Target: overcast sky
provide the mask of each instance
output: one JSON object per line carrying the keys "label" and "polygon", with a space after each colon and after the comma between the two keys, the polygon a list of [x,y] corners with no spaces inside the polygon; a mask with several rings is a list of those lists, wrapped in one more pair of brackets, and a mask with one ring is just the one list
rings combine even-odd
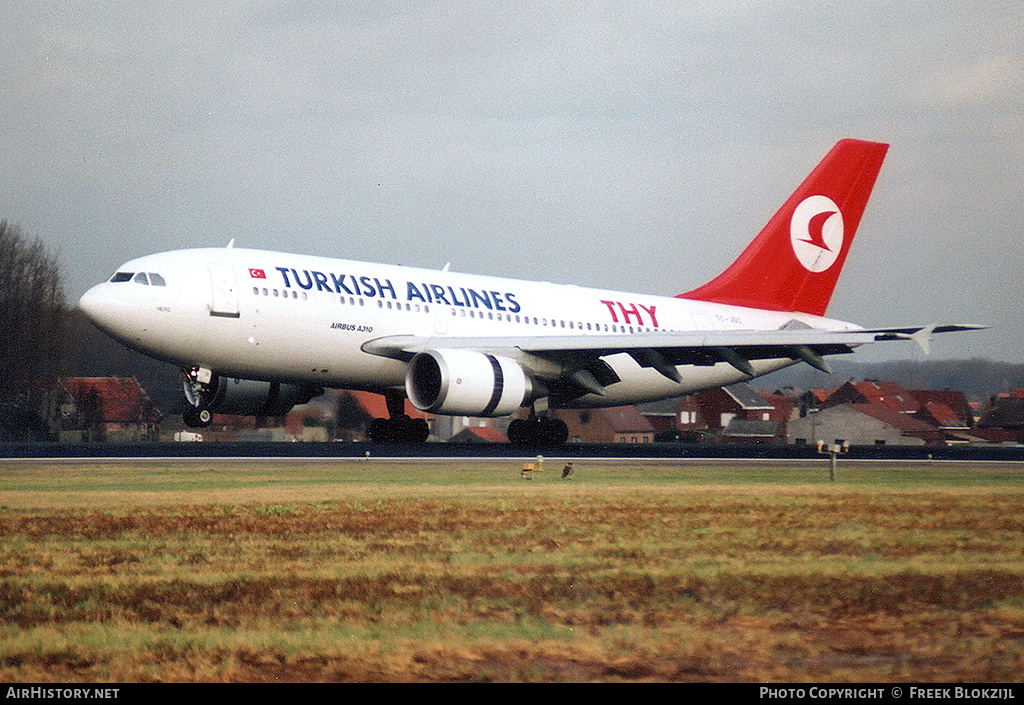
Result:
{"label": "overcast sky", "polygon": [[[828,314],[864,325],[965,322],[994,325],[993,331],[943,336],[934,344],[934,358],[982,357],[1024,363],[1024,244],[1024,17],[1018,2],[678,2],[397,2],[21,0],[5,0],[0,9],[0,217],[43,239],[60,257],[73,299],[129,258],[169,249],[227,244],[440,268],[450,261],[454,270],[672,295],[700,285],[730,263],[838,138],[882,140],[892,145]],[[855,357],[862,361],[921,357],[913,344],[878,346]]]}

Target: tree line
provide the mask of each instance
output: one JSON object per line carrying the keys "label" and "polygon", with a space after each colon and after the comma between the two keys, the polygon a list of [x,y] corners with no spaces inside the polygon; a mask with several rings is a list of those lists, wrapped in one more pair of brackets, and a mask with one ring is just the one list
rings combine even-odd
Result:
{"label": "tree line", "polygon": [[0,342],[0,439],[16,439],[26,436],[33,436],[43,431],[39,409],[46,406],[63,368],[68,312],[63,280],[57,257],[48,251],[40,239],[27,237],[18,226],[0,219],[0,334],[4,338]]}

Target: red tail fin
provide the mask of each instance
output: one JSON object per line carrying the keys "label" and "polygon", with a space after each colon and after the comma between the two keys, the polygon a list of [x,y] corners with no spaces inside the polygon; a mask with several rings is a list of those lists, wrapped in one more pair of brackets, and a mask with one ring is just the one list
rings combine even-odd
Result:
{"label": "red tail fin", "polygon": [[842,267],[888,148],[886,144],[845,139],[838,142],[734,263],[711,282],[677,297],[779,311],[797,311],[818,315],[825,313]]}

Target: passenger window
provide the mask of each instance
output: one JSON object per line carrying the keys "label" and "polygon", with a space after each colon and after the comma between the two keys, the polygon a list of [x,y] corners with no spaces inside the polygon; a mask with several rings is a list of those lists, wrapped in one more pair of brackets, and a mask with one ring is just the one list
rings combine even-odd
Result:
{"label": "passenger window", "polygon": [[166,286],[166,283],[163,277],[157,273],[149,273],[150,284],[154,286]]}
{"label": "passenger window", "polygon": [[118,272],[110,278],[110,282],[115,283],[120,283],[130,281],[135,273],[129,272]]}
{"label": "passenger window", "polygon": [[138,283],[149,286],[149,281],[146,273],[140,272],[134,278],[134,283]]}

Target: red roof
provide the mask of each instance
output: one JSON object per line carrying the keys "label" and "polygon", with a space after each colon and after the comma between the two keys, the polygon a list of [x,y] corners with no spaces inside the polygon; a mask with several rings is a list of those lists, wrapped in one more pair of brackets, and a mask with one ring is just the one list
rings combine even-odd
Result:
{"label": "red roof", "polygon": [[[389,418],[385,398],[382,394],[362,391],[344,390],[341,394],[346,394],[356,401],[360,408],[373,418]],[[405,414],[414,419],[424,418],[428,418],[428,415],[415,408],[407,398],[404,403]]]}
{"label": "red roof", "polygon": [[99,421],[106,423],[123,423],[158,422],[162,416],[135,378],[109,377],[80,377],[63,379],[63,384],[80,412],[86,412],[94,402],[99,414]]}
{"label": "red roof", "polygon": [[947,405],[936,402],[926,402],[915,416],[924,421],[931,419],[939,428],[968,428],[969,424],[965,421]]}
{"label": "red roof", "polygon": [[911,413],[919,409],[920,405],[913,395],[900,385],[892,382],[876,381],[855,381],[851,380],[839,388],[826,402],[830,406],[843,403],[856,404],[871,404],[884,406],[901,413]]}

